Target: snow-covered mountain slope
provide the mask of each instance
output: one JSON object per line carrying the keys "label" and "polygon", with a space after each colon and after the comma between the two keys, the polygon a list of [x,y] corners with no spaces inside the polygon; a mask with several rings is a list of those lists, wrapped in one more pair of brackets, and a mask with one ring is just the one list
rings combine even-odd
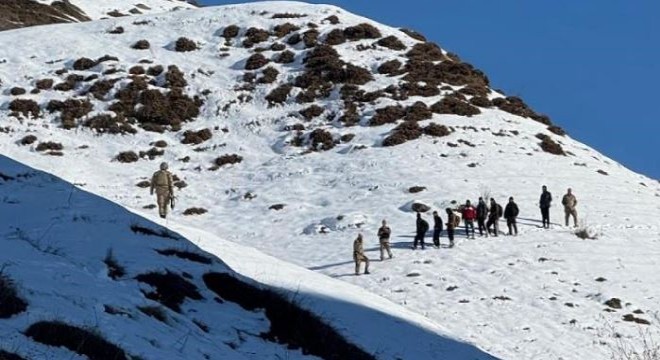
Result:
{"label": "snow-covered mountain slope", "polygon": [[[165,223],[213,253],[218,247],[196,239],[191,229],[200,229],[363,288],[402,305],[433,322],[441,334],[450,334],[501,358],[608,358],[618,337],[639,345],[637,323],[622,320],[626,314],[651,322],[645,329],[658,333],[658,253],[660,249],[660,183],[635,173],[563,133],[518,100],[491,89],[485,75],[421,38],[332,7],[289,2],[269,2],[201,9],[135,18],[120,18],[70,26],[50,26],[0,34],[0,42],[9,42],[15,35],[36,46],[0,49],[2,154],[45,170],[146,216],[157,214],[145,185],[161,161],[167,161],[179,180],[178,207]],[[467,240],[461,232],[455,249],[409,250],[415,218],[410,205],[416,201],[440,210],[482,196],[490,195],[503,205],[513,195],[521,209],[520,236]],[[393,227],[394,260],[371,263],[372,276],[353,277],[352,241],[360,231],[365,235],[369,256],[378,259],[375,233],[383,218]],[[578,213],[585,227],[599,236],[596,240],[581,240],[562,224],[561,195],[571,186],[579,200]],[[538,198],[544,183],[554,195],[552,230],[539,229]],[[603,304],[614,297],[622,301],[622,309],[611,309]],[[243,271],[258,279],[266,272],[257,266]],[[413,186],[426,187],[422,192],[410,193]]]}
{"label": "snow-covered mountain slope", "polygon": [[147,14],[153,14],[171,11],[197,8],[189,2],[181,0],[147,0],[143,1],[121,0],[106,0],[102,1],[86,0],[57,1],[52,0],[8,0],[0,2],[0,31],[33,26],[60,23],[74,23],[107,18]]}
{"label": "snow-covered mountain slope", "polygon": [[[258,267],[264,274],[255,276],[266,281],[288,302],[285,307],[266,295],[263,302],[249,287],[262,286],[239,276],[217,257],[202,250],[181,236],[104,199],[81,190],[51,175],[32,169],[5,157],[0,157],[0,175],[2,251],[0,255],[0,359],[9,358],[7,352],[29,359],[77,358],[75,354],[87,355],[91,359],[125,358],[158,359],[289,359],[318,358],[314,354],[328,358],[382,359],[446,357],[485,359],[492,358],[472,346],[438,336],[439,328],[422,317],[362,289],[280,261],[243,246],[224,241],[205,231],[186,230],[237,269]],[[321,322],[313,322],[296,312],[296,308],[312,312]],[[397,330],[373,335],[373,327]],[[322,322],[339,331],[323,331]],[[104,340],[92,340],[90,333]],[[349,342],[332,338],[336,334]]]}

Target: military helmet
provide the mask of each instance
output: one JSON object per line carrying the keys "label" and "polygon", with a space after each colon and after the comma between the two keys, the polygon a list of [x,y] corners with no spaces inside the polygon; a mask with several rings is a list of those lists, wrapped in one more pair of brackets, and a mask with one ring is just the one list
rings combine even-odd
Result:
{"label": "military helmet", "polygon": [[163,170],[167,170],[168,168],[168,164],[166,162],[162,162],[160,165],[160,169]]}

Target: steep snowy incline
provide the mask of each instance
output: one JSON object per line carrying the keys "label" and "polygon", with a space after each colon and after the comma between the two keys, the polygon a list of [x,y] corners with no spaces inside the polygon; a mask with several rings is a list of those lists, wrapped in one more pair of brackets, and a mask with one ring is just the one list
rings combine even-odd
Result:
{"label": "steep snowy incline", "polygon": [[[345,350],[356,344],[367,352],[355,348],[349,353],[351,358],[379,359],[456,357],[478,359],[493,358],[472,346],[438,336],[439,329],[426,319],[359,288],[268,257],[254,250],[230,243],[202,231],[186,230],[239,270],[258,267],[264,274],[259,275],[290,303],[284,307],[271,297],[266,305],[248,287],[261,287],[249,279],[239,277],[218,258],[201,250],[184,238],[99,197],[85,192],[51,175],[40,172],[0,156],[1,237],[0,268],[0,292],[3,306],[0,310],[0,359],[10,351],[26,359],[71,358],[77,353],[95,359],[130,356],[145,359],[319,359],[309,355],[325,349],[324,355],[347,356]],[[294,309],[309,310],[325,323],[335,328],[349,343],[338,342],[334,332],[321,329],[322,322],[312,323]],[[247,285],[243,288],[225,280],[235,278]],[[284,324],[289,328],[292,338],[281,332]],[[300,332],[309,334],[308,340],[301,340]],[[374,327],[393,331],[375,333]],[[103,340],[92,340],[91,332]],[[84,346],[85,338],[94,346]]]}
{"label": "steep snowy incline", "polygon": [[[0,35],[0,43],[19,35],[36,46],[0,50],[1,110],[0,153],[55,174],[144,215],[155,216],[154,199],[148,194],[149,179],[161,161],[167,161],[177,178],[178,207],[163,225],[178,230],[207,251],[218,252],[222,247],[194,236],[195,227],[363,288],[404,306],[434,323],[439,334],[450,334],[503,358],[608,358],[618,338],[639,346],[638,325],[656,334],[660,323],[658,260],[660,249],[660,183],[629,170],[570,137],[516,98],[491,89],[486,75],[415,34],[388,27],[333,7],[289,2],[267,2],[170,13],[133,19],[120,18],[72,26],[27,29]],[[492,197],[504,205],[511,195],[521,208],[520,236],[467,240],[460,231],[455,249],[409,250],[414,230],[413,202],[422,203],[446,216],[443,210],[479,196]],[[360,231],[365,235],[369,256],[378,259],[375,232],[383,218],[393,226],[394,259],[371,264],[372,276],[353,277],[352,241]],[[576,192],[581,225],[598,239],[582,241],[564,224],[560,199],[569,186]],[[539,229],[538,198],[544,183],[554,195],[551,230]],[[241,270],[258,279],[269,274],[258,266]],[[621,309],[607,306],[613,298],[621,299]],[[57,32],[57,38],[45,41],[49,32]],[[625,320],[648,320],[649,326]]]}
{"label": "steep snowy incline", "polygon": [[[83,11],[90,19],[95,20],[114,17],[130,16],[144,14],[155,14],[184,9],[193,9],[197,7],[184,0],[106,0],[102,1],[94,0],[69,0],[70,3]],[[50,5],[57,1],[51,0],[32,0],[43,4]]]}

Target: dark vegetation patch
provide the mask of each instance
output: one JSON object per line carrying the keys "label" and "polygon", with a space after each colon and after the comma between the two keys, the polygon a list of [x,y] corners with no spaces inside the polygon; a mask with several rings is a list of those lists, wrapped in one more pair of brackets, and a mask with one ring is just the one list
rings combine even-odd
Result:
{"label": "dark vegetation patch", "polygon": [[391,35],[390,36],[384,37],[377,41],[377,45],[398,51],[406,50],[407,48],[408,47],[395,36]]}
{"label": "dark vegetation patch", "polygon": [[137,183],[136,186],[142,188],[149,188],[151,186],[151,182],[148,180],[144,180]]}
{"label": "dark vegetation patch", "polygon": [[272,290],[246,283],[228,274],[216,273],[207,273],[203,278],[207,287],[223,299],[227,301],[235,302],[245,309],[252,311],[259,309],[264,309],[270,323],[269,332],[260,334],[265,339],[287,345],[292,349],[301,348],[303,353],[313,355],[325,359],[333,359],[372,360],[376,358],[365,352],[349,342],[334,329],[312,313],[299,307],[296,302]]}
{"label": "dark vegetation patch", "polygon": [[83,71],[92,68],[98,64],[97,61],[95,61],[91,59],[83,57],[76,60],[73,64],[73,68],[74,70]]}
{"label": "dark vegetation patch", "polygon": [[311,48],[317,45],[319,35],[320,35],[319,31],[318,31],[314,29],[311,29],[303,33],[302,39],[304,44],[306,48]]}
{"label": "dark vegetation patch", "polygon": [[122,277],[126,274],[125,268],[119,264],[113,253],[111,249],[106,253],[106,256],[103,261],[107,267],[107,272],[108,276],[114,280],[116,280]]}
{"label": "dark vegetation patch", "polygon": [[269,66],[262,70],[262,76],[257,79],[257,82],[261,84],[269,84],[274,83],[277,79],[278,74],[279,76],[279,71],[273,67]]}
{"label": "dark vegetation patch", "polygon": [[351,41],[355,41],[365,39],[374,39],[381,38],[381,34],[379,30],[375,27],[369,24],[365,23],[360,24],[355,26],[348,27],[343,30],[347,40]]}
{"label": "dark vegetation patch", "polygon": [[262,54],[260,53],[256,53],[252,55],[246,60],[245,70],[255,70],[260,68],[268,64],[269,60]]}
{"label": "dark vegetation patch", "polygon": [[229,25],[223,29],[222,36],[223,37],[228,40],[229,39],[237,37],[240,31],[240,27],[236,25]]}
{"label": "dark vegetation patch", "polygon": [[282,38],[288,35],[293,32],[300,30],[301,29],[297,26],[293,24],[287,22],[287,23],[277,25],[273,28],[273,32],[276,37],[281,38]]}
{"label": "dark vegetation patch", "polygon": [[269,207],[269,210],[272,210],[279,211],[283,209],[284,209],[285,205],[283,204],[274,204]]}
{"label": "dark vegetation patch", "polygon": [[182,144],[192,144],[197,145],[202,143],[212,138],[212,133],[210,129],[206,128],[201,130],[196,131],[190,130],[186,130],[183,134],[183,138],[181,141]]}
{"label": "dark vegetation patch", "polygon": [[166,313],[164,309],[158,306],[137,306],[138,310],[139,310],[146,315],[155,319],[163,323],[168,323],[168,318]]}
{"label": "dark vegetation patch", "polygon": [[301,33],[295,33],[293,34],[287,38],[286,43],[292,46],[296,45],[302,41],[302,36],[299,34]]}
{"label": "dark vegetation patch", "polygon": [[164,155],[164,150],[159,149],[155,147],[153,147],[146,151],[140,151],[139,153],[139,157],[143,158],[147,157],[151,160],[155,159],[156,157]]}
{"label": "dark vegetation patch", "polygon": [[61,91],[70,91],[74,89],[77,85],[80,82],[84,80],[84,77],[80,75],[75,74],[71,74],[66,77],[64,81],[55,85],[54,90]]}
{"label": "dark vegetation patch", "polygon": [[482,113],[478,108],[473,106],[466,102],[451,96],[446,96],[440,101],[436,103],[431,106],[431,110],[435,113],[442,114],[452,114],[469,117],[475,115]]}
{"label": "dark vegetation patch", "polygon": [[335,15],[332,15],[328,17],[324,19],[323,18],[323,22],[328,21],[330,24],[335,25],[339,24],[340,22],[339,18]]}
{"label": "dark vegetation patch", "polygon": [[26,90],[24,88],[18,87],[14,87],[10,89],[10,95],[15,96],[26,94]]}
{"label": "dark vegetation patch", "polygon": [[145,50],[150,48],[150,44],[149,41],[142,39],[143,40],[139,40],[132,45],[131,48],[138,50]]}
{"label": "dark vegetation patch", "polygon": [[403,64],[398,60],[394,59],[394,60],[387,61],[381,64],[377,69],[378,73],[381,74],[385,74],[393,76],[400,75],[402,74],[401,68]]}
{"label": "dark vegetation patch", "polygon": [[355,136],[355,134],[349,133],[347,134],[345,134],[340,137],[340,141],[343,143],[347,143],[351,141],[352,141]]}
{"label": "dark vegetation patch", "polygon": [[154,65],[156,66],[152,66],[147,69],[147,75],[154,76],[158,76],[163,73],[164,69],[163,66],[159,65]]}
{"label": "dark vegetation patch", "polygon": [[84,329],[57,321],[41,321],[31,325],[25,332],[25,335],[40,343],[56,347],[64,347],[75,353],[86,356],[91,360],[123,359],[127,359],[127,355],[122,349],[106,340],[96,332]]}
{"label": "dark vegetation patch", "polygon": [[39,117],[40,113],[40,108],[37,102],[33,100],[25,99],[15,99],[10,102],[9,106],[9,110],[12,111],[11,116],[19,117],[19,114],[26,118],[30,116],[34,118]]}
{"label": "dark vegetation patch", "polygon": [[51,142],[53,141],[49,141],[47,142],[43,142],[39,143],[35,149],[37,151],[59,151],[63,150],[63,146],[61,143]]}
{"label": "dark vegetation patch", "polygon": [[48,104],[46,108],[50,113],[56,112],[60,112],[60,119],[63,129],[71,129],[76,127],[76,119],[82,118],[93,110],[93,104],[87,99],[82,100],[78,99],[68,99],[63,102],[58,100],[51,100]]}
{"label": "dark vegetation patch", "polygon": [[175,51],[178,52],[188,52],[197,50],[198,48],[197,44],[192,40],[185,37],[181,37],[176,40],[175,45]]}
{"label": "dark vegetation patch", "polygon": [[277,14],[273,14],[271,18],[274,19],[285,19],[298,18],[302,18],[307,16],[306,14],[294,13],[275,13]]}
{"label": "dark vegetation patch", "polygon": [[409,193],[418,193],[423,191],[426,190],[426,187],[418,186],[413,186],[414,187],[410,187],[408,190]]}
{"label": "dark vegetation patch", "polygon": [[156,230],[137,224],[133,224],[129,227],[134,233],[149,236],[153,236],[170,239],[175,240],[180,240],[175,234],[171,232],[166,229]]}
{"label": "dark vegetation patch", "polygon": [[492,101],[487,98],[488,97],[482,96],[474,96],[470,99],[469,103],[475,106],[483,107],[485,108],[493,106]]}
{"label": "dark vegetation patch", "polygon": [[286,45],[282,44],[283,43],[279,43],[275,42],[277,43],[273,43],[270,48],[273,51],[282,51],[286,49]]}
{"label": "dark vegetation patch", "polygon": [[150,144],[152,145],[159,148],[166,148],[168,145],[166,141],[164,140],[159,140],[152,143]]}
{"label": "dark vegetation patch", "polygon": [[282,64],[286,64],[293,63],[295,60],[295,55],[292,51],[286,50],[281,53],[275,57],[274,62]]}
{"label": "dark vegetation patch", "polygon": [[265,30],[253,27],[252,27],[247,30],[245,35],[246,39],[243,42],[243,47],[250,48],[254,46],[254,44],[260,43],[268,40],[270,33]]}
{"label": "dark vegetation patch", "polygon": [[183,213],[183,215],[187,216],[196,215],[200,215],[204,214],[208,212],[206,209],[197,207],[187,208]]}
{"label": "dark vegetation patch", "polygon": [[411,206],[411,210],[414,212],[418,212],[423,213],[427,212],[431,210],[430,206],[427,205],[422,203],[414,202]]}
{"label": "dark vegetation patch", "polygon": [[293,86],[289,84],[283,84],[272,90],[265,98],[269,102],[269,106],[272,106],[276,104],[281,104],[285,102],[288,97],[291,90],[292,90]]}
{"label": "dark vegetation patch", "polygon": [[300,111],[300,114],[308,121],[321,115],[325,110],[321,107],[317,105],[311,105],[311,106],[304,109]]}
{"label": "dark vegetation patch", "polygon": [[169,256],[174,256],[182,259],[204,264],[212,264],[212,259],[197,253],[186,251],[174,249],[165,249],[163,250],[156,250],[160,255]]}
{"label": "dark vegetation patch", "polygon": [[165,86],[169,88],[182,88],[187,85],[187,81],[185,80],[185,76],[181,70],[175,65],[169,65],[167,71],[165,75]]}
{"label": "dark vegetation patch", "polygon": [[125,30],[124,29],[123,27],[119,26],[114,28],[113,29],[108,31],[109,34],[123,34]]}
{"label": "dark vegetation patch", "polygon": [[138,154],[133,151],[123,151],[125,152],[120,152],[115,158],[115,160],[121,163],[131,163],[136,162],[140,159],[139,158]]}
{"label": "dark vegetation patch", "polygon": [[420,127],[417,122],[411,121],[407,121],[402,123],[392,130],[389,136],[384,139],[382,145],[385,146],[394,146],[402,144],[408,141],[413,140],[418,138],[422,135],[423,131]]}
{"label": "dark vegetation patch", "polygon": [[119,11],[115,9],[115,10],[109,12],[106,14],[112,17],[124,17],[129,15],[124,14]]}
{"label": "dark vegetation patch", "polygon": [[632,322],[639,324],[646,325],[650,325],[650,322],[644,319],[635,317],[633,314],[627,314],[623,316],[623,321]]}
{"label": "dark vegetation patch", "polygon": [[607,175],[605,176],[610,175],[607,172],[601,169],[597,170],[597,174],[598,173],[602,175]]}
{"label": "dark vegetation patch", "polygon": [[146,73],[145,68],[139,65],[137,65],[132,67],[129,70],[129,74],[134,75],[143,75]]}
{"label": "dark vegetation patch", "polygon": [[552,125],[548,127],[547,130],[557,135],[562,136],[566,135],[566,134],[565,130],[560,127],[555,125]]}
{"label": "dark vegetation patch", "polygon": [[326,36],[324,42],[325,44],[333,46],[342,44],[346,42],[346,37],[344,31],[341,29],[332,29]]}
{"label": "dark vegetation patch", "polygon": [[426,42],[427,40],[423,35],[411,29],[404,28],[400,28],[402,29],[398,29],[410,37],[414,39],[419,41]]}
{"label": "dark vegetation patch", "polygon": [[369,124],[371,126],[378,126],[390,123],[393,123],[403,118],[406,114],[405,109],[400,105],[392,105],[382,108],[376,109],[376,114],[370,119]]}
{"label": "dark vegetation patch", "polygon": [[36,80],[35,86],[37,89],[42,90],[46,90],[51,89],[54,84],[54,83],[53,79],[41,79],[37,81]]}
{"label": "dark vegetation patch", "polygon": [[240,156],[236,154],[228,154],[219,157],[214,160],[214,164],[219,167],[221,167],[225,165],[237,164],[242,162],[243,158]]}
{"label": "dark vegetation patch", "polygon": [[179,275],[168,271],[161,273],[154,272],[138,275],[135,279],[140,282],[145,283],[155,288],[155,291],[145,292],[145,296],[149,299],[156,301],[176,312],[181,312],[181,306],[186,298],[193,300],[202,300],[203,298],[198,291],[196,286]]}
{"label": "dark vegetation patch", "polygon": [[541,140],[540,146],[542,150],[551,154],[558,155],[566,155],[561,145],[554,141],[550,136],[540,133],[535,136]]}
{"label": "dark vegetation patch", "polygon": [[23,145],[28,145],[33,144],[36,140],[37,142],[37,137],[34,135],[26,135],[20,140],[20,144]]}
{"label": "dark vegetation patch", "polygon": [[134,134],[137,132],[127,121],[123,116],[118,116],[114,117],[110,115],[106,114],[101,114],[88,119],[83,124],[83,126],[88,127],[95,130],[99,133],[116,134]]}
{"label": "dark vegetation patch", "polygon": [[495,106],[502,110],[518,116],[530,118],[538,122],[540,122],[546,125],[552,125],[550,120],[547,116],[539,114],[535,112],[524,103],[519,97],[510,96],[505,98],[497,98],[492,101]]}
{"label": "dark vegetation patch", "polygon": [[0,272],[0,319],[7,319],[23,312],[27,309],[28,303],[19,296],[17,290],[15,282],[6,275]]}
{"label": "dark vegetation patch", "polygon": [[427,42],[419,43],[414,45],[412,49],[405,54],[410,60],[419,61],[426,61],[430,62],[435,61],[441,61],[447,59],[439,46],[433,43]]}
{"label": "dark vegetation patch", "polygon": [[311,148],[318,151],[319,150],[326,151],[332,149],[335,145],[333,137],[331,133],[323,129],[316,129],[310,133],[309,139],[311,143]]}
{"label": "dark vegetation patch", "polygon": [[433,115],[432,111],[428,107],[425,103],[419,101],[405,109],[405,113],[404,120],[409,121],[421,121],[431,119]]}
{"label": "dark vegetation patch", "polygon": [[483,86],[479,86],[472,84],[470,84],[458,90],[459,93],[468,96],[476,96],[487,97],[490,92],[490,91],[487,87]]}
{"label": "dark vegetation patch", "polygon": [[616,298],[612,298],[608,300],[604,303],[604,304],[609,307],[615,309],[622,309],[622,303],[620,299]]}

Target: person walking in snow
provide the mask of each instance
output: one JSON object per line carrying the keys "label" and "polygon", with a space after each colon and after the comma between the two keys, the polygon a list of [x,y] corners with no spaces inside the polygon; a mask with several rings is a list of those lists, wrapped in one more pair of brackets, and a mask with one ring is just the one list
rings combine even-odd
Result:
{"label": "person walking in snow", "polygon": [[484,236],[484,231],[487,238],[488,236],[488,232],[486,228],[486,221],[488,213],[488,208],[486,203],[482,197],[480,197],[476,210],[477,219],[480,236]]}
{"label": "person walking in snow", "polygon": [[386,220],[382,220],[382,225],[379,229],[377,234],[379,239],[380,249],[380,260],[383,261],[384,259],[384,254],[385,250],[388,254],[390,260],[393,258],[390,246],[390,242],[391,230],[387,225]]}
{"label": "person walking in snow", "polygon": [[517,237],[518,233],[516,219],[519,213],[519,209],[517,205],[514,201],[514,197],[510,197],[508,203],[505,208],[504,212],[504,216],[507,222],[508,231],[508,235],[513,235],[515,231],[515,234]]}
{"label": "person walking in snow", "polygon": [[419,243],[420,241],[422,250],[426,249],[425,248],[425,240],[424,242],[425,235],[429,228],[428,222],[421,217],[421,213],[417,212],[416,229],[416,234],[413,245],[413,250],[417,248],[418,241]]}
{"label": "person walking in snow", "polygon": [[159,210],[159,214],[161,218],[166,218],[167,214],[167,208],[174,194],[173,189],[173,176],[168,170],[168,164],[164,162],[160,164],[160,170],[156,171],[152,176],[150,192],[152,196],[155,190],[157,197],[157,202]]}
{"label": "person walking in snow", "polygon": [[363,261],[365,264],[365,269],[364,274],[370,274],[368,270],[369,266],[369,260],[364,253],[363,240],[362,234],[360,232],[354,242],[353,247],[353,256],[355,263],[355,275],[359,275],[360,265]]}
{"label": "person walking in snow", "polygon": [[578,226],[577,221],[577,212],[576,208],[577,204],[577,200],[573,193],[571,188],[568,188],[567,193],[563,196],[562,201],[562,205],[564,206],[565,214],[565,222],[566,226],[569,226],[569,217],[572,216],[573,218],[575,228]]}
{"label": "person walking in snow", "polygon": [[433,214],[434,221],[433,242],[435,247],[438,248],[440,247],[440,241],[439,239],[443,229],[443,224],[442,219],[439,215],[437,211],[434,211]]}
{"label": "person walking in snow", "polygon": [[466,237],[470,238],[470,228],[471,230],[471,236],[474,240],[475,229],[474,228],[474,221],[476,218],[476,210],[471,204],[470,200],[467,200],[462,210],[462,215],[464,222],[466,234]]}
{"label": "person walking in snow", "polygon": [[454,239],[455,229],[459,226],[460,222],[460,218],[453,212],[451,208],[446,208],[447,217],[447,221],[448,220],[446,224],[447,228],[447,235],[450,243],[449,244],[449,248],[453,248],[454,246]]}
{"label": "person walking in snow", "polygon": [[552,200],[552,196],[544,184],[542,187],[542,193],[540,197],[539,204],[541,211],[543,227],[548,229],[550,226],[550,217],[549,213]]}
{"label": "person walking in snow", "polygon": [[487,224],[486,225],[489,234],[491,231],[491,226],[493,226],[493,233],[497,238],[499,231],[499,219],[503,213],[501,205],[497,204],[495,200],[492,197],[490,201],[490,206]]}

